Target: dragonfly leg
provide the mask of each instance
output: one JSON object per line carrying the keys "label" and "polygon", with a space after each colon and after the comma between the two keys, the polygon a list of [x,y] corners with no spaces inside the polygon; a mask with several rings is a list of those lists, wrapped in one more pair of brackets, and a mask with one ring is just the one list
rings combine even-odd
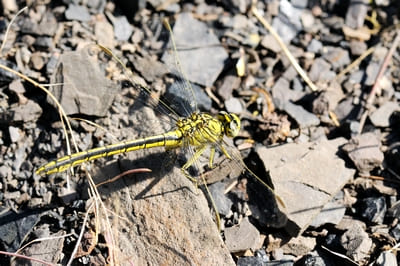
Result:
{"label": "dragonfly leg", "polygon": [[220,147],[225,156],[229,159],[232,159],[228,152],[227,151],[224,146],[221,145]]}
{"label": "dragonfly leg", "polygon": [[198,180],[190,175],[187,170],[193,163],[195,163],[204,152],[207,147],[206,145],[202,146],[201,146],[189,160],[183,165],[181,169],[185,176],[195,184],[196,188],[198,187]]}
{"label": "dragonfly leg", "polygon": [[211,170],[213,168],[213,164],[215,153],[215,148],[216,147],[212,146],[210,152],[209,166]]}

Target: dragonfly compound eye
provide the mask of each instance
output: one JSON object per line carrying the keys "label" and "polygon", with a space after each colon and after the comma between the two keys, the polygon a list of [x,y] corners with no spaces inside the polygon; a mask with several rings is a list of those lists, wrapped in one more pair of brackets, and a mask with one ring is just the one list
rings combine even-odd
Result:
{"label": "dragonfly compound eye", "polygon": [[224,128],[225,134],[229,137],[233,137],[237,136],[240,130],[240,120],[238,116],[232,113],[220,112],[218,116],[220,121],[224,124]]}

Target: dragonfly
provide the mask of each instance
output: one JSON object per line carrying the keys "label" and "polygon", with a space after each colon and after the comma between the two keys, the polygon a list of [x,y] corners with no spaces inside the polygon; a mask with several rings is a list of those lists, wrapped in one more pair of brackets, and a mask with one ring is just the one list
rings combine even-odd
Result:
{"label": "dragonfly", "polygon": [[[101,158],[112,156],[133,151],[158,147],[165,147],[167,150],[181,148],[193,150],[191,156],[181,168],[184,175],[197,185],[199,179],[192,177],[188,170],[192,166],[196,167],[199,159],[205,153],[208,148],[210,149],[208,164],[210,168],[213,168],[215,155],[217,150],[221,152],[226,158],[236,161],[237,165],[244,167],[259,182],[273,193],[282,207],[284,205],[283,201],[276,195],[271,187],[249,169],[247,167],[240,156],[228,149],[228,145],[225,138],[235,138],[239,134],[241,127],[241,122],[239,116],[235,114],[222,111],[214,116],[206,112],[199,111],[196,103],[191,102],[186,109],[187,116],[182,117],[165,101],[158,99],[158,105],[175,117],[175,127],[171,130],[167,132],[143,138],[128,140],[67,155],[49,162],[39,167],[35,173],[39,175],[60,173],[78,165]],[[133,78],[132,73],[122,61],[110,50],[102,45],[97,46],[108,56],[118,63],[126,73],[131,85],[140,92],[144,92],[152,97],[152,91]],[[182,73],[185,85],[183,89],[195,98],[193,90],[180,65],[175,42],[170,25],[164,20],[164,24],[170,33],[170,40],[175,51],[173,52],[176,67],[180,73]],[[187,109],[195,109],[191,113]]]}

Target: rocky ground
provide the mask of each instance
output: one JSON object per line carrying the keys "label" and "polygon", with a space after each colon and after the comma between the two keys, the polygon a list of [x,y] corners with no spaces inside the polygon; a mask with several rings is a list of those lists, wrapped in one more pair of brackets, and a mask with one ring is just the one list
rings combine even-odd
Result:
{"label": "rocky ground", "polygon": [[[397,1],[273,0],[261,2],[238,0],[181,2],[175,1],[107,1],[103,0],[71,1],[28,1],[2,0],[0,64],[0,260],[2,265],[83,264],[187,265],[397,265],[397,251],[400,238],[400,203],[397,192],[400,181],[399,53],[397,48],[400,38],[398,27],[399,5]],[[220,217],[220,229],[205,186],[198,187],[179,170],[193,152],[190,148],[177,152],[160,148],[138,151],[98,160],[70,171],[48,175],[34,174],[37,167],[77,149],[83,150],[161,133],[173,127],[174,114],[159,101],[167,102],[180,115],[184,115],[187,100],[195,98],[200,110],[215,114],[222,110],[235,113],[241,118],[241,131],[227,146],[233,161],[217,152],[214,169],[207,168],[209,151],[189,170],[193,177],[204,176]],[[169,33],[162,24],[166,17],[171,24],[182,69],[177,70]],[[71,130],[61,122],[61,110],[45,90],[49,89],[61,105],[71,124]],[[96,44],[109,48],[131,71],[122,68],[116,60],[110,60]],[[141,92],[137,83],[150,88],[150,94]],[[190,81],[194,92],[185,90],[185,80]],[[272,188],[273,192],[255,178],[255,174]],[[249,169],[241,165],[241,156]],[[27,9],[16,15],[27,4]]]}

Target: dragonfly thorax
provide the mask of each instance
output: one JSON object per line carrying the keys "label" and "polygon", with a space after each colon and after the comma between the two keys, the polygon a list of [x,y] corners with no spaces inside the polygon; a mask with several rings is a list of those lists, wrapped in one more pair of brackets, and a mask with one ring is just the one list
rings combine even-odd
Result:
{"label": "dragonfly thorax", "polygon": [[187,145],[202,146],[208,144],[216,143],[221,141],[225,135],[229,137],[235,137],[238,133],[240,129],[240,121],[238,117],[233,114],[229,114],[225,112],[220,112],[217,117],[214,117],[209,114],[205,113],[201,113],[193,112],[189,117],[181,119],[177,122],[177,129],[182,133],[182,138]]}

